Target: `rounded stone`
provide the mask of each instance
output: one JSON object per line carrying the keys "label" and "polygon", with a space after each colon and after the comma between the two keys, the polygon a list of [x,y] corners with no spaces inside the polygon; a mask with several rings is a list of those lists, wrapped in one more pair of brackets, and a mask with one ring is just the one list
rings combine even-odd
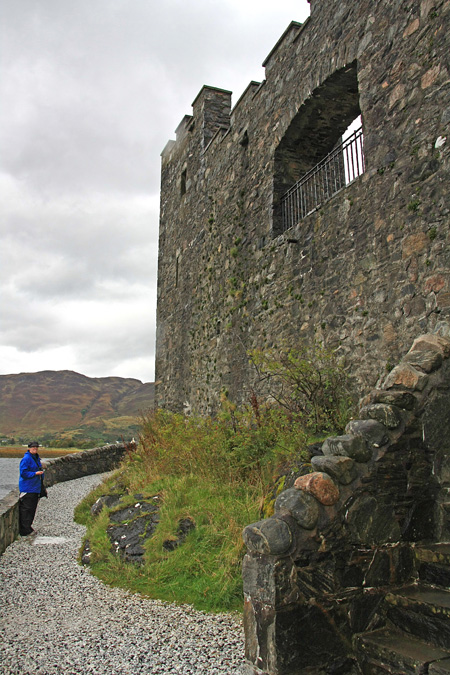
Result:
{"label": "rounded stone", "polygon": [[397,388],[408,389],[412,391],[422,391],[428,382],[428,376],[407,363],[401,363],[390,372],[382,383],[382,388],[387,389]]}
{"label": "rounded stone", "polygon": [[361,419],[372,419],[379,422],[389,429],[393,429],[398,427],[401,420],[400,415],[397,409],[390,405],[381,403],[376,403],[363,407],[360,411],[360,415]]}
{"label": "rounded stone", "polygon": [[357,477],[358,473],[356,469],[354,460],[346,456],[316,456],[311,459],[311,465],[315,471],[324,472],[328,474],[340,483],[344,485],[350,484]]}
{"label": "rounded stone", "polygon": [[301,476],[295,480],[294,487],[298,490],[302,490],[312,495],[322,504],[328,506],[335,504],[339,498],[339,489],[329,475],[322,472],[314,472],[303,476]]}
{"label": "rounded stone", "polygon": [[426,345],[420,344],[415,349],[411,349],[404,358],[403,361],[416,368],[427,373],[437,370],[442,365],[442,354],[435,349],[430,348],[426,349]]}
{"label": "rounded stone", "polygon": [[416,397],[410,392],[398,390],[391,390],[387,391],[383,390],[373,390],[370,394],[363,398],[360,405],[363,407],[373,404],[385,404],[409,411],[414,409],[416,405]]}
{"label": "rounded stone", "polygon": [[290,548],[293,541],[293,537],[290,529],[286,522],[280,519],[273,517],[248,525],[243,532],[243,539],[247,549],[251,552],[262,554],[281,555],[287,552]]}
{"label": "rounded stone", "polygon": [[275,503],[275,514],[289,514],[295,519],[302,528],[309,530],[314,528],[317,522],[319,515],[319,506],[317,500],[311,495],[306,492],[291,487],[280,494]]}
{"label": "rounded stone", "polygon": [[386,427],[381,423],[371,419],[367,419],[365,420],[353,420],[348,423],[346,427],[347,433],[355,435],[355,437],[363,437],[368,444],[374,447],[380,447],[386,444],[389,440],[389,436]]}
{"label": "rounded stone", "polygon": [[362,435],[348,434],[340,436],[327,438],[324,442],[322,448],[323,454],[327,456],[347,456],[356,461],[361,463],[369,461],[372,456],[372,452],[370,448],[368,448],[365,440]]}

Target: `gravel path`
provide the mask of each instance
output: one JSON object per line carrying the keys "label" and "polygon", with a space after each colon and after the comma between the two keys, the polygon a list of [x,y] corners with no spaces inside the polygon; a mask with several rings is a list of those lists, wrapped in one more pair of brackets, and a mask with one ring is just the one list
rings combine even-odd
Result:
{"label": "gravel path", "polygon": [[212,615],[197,611],[189,606],[178,606],[148,599],[119,589],[110,589],[75,562],[85,528],[72,521],[74,507],[100,480],[100,476],[89,476],[49,488],[49,499],[41,501],[34,524],[38,534],[14,542],[0,558],[0,674],[5,675],[65,675],[93,673],[97,675],[218,674],[236,675],[242,672],[244,643],[240,621],[231,615]]}

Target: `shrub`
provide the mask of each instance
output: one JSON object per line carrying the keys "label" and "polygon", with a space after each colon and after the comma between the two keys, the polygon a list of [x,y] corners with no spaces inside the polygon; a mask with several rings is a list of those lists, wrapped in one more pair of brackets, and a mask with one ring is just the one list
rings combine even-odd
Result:
{"label": "shrub", "polygon": [[306,435],[299,421],[282,408],[260,403],[254,394],[248,404],[238,408],[223,395],[221,409],[216,418],[187,417],[164,410],[157,410],[149,414],[143,419],[140,443],[137,455],[132,455],[132,461],[137,461],[144,464],[146,473],[156,479],[166,476],[197,475],[212,481],[245,482],[253,485],[270,480],[277,466],[284,462],[292,455],[301,453],[306,444]]}
{"label": "shrub", "polygon": [[264,351],[256,349],[249,353],[257,374],[255,387],[265,392],[266,400],[278,405],[297,420],[302,422],[304,429],[317,433],[342,430],[350,417],[353,409],[353,404],[348,377],[343,368],[338,362],[333,352],[316,343],[283,350],[276,348]]}
{"label": "shrub", "polygon": [[[260,518],[260,508],[265,505],[266,515],[273,509],[273,482],[279,466],[301,459],[311,432],[342,424],[349,410],[343,372],[328,353],[315,349],[313,356],[306,350],[291,350],[285,353],[253,351],[252,356],[264,397],[251,390],[248,402],[238,407],[223,392],[220,411],[215,418],[188,417],[160,409],[151,412],[142,419],[140,441],[136,451],[128,454],[109,486],[120,484],[131,501],[138,492],[146,497],[161,494],[160,522],[154,536],[145,543],[145,562],[138,569],[112,555],[105,531],[107,520],[106,513],[96,520],[88,512],[94,496],[76,512],[88,526],[88,535],[92,548],[92,571],[107,582],[165,600],[191,603],[199,609],[218,611],[242,608],[241,562],[243,555],[242,528]],[[179,520],[188,517],[197,524],[181,546],[170,552],[164,550],[163,541],[174,536]],[[282,489],[283,479],[279,479],[277,491]]]}

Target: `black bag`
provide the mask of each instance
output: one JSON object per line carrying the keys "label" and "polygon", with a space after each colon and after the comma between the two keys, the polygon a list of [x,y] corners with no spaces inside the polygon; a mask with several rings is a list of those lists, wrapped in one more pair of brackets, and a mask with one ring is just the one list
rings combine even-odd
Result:
{"label": "black bag", "polygon": [[44,484],[43,476],[41,476],[41,485],[40,498],[44,498],[42,497],[48,498],[48,495],[47,490]]}

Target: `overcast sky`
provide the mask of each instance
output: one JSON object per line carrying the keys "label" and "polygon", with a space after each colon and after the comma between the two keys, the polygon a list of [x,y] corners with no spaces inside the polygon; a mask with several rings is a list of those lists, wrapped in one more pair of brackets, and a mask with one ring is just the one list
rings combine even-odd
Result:
{"label": "overcast sky", "polygon": [[136,378],[144,382],[153,381],[160,165],[160,153],[184,115],[192,113],[191,104],[203,84],[232,90],[235,103],[249,82],[265,78],[261,64],[291,20],[304,21],[310,11],[306,0],[191,0],[190,4],[180,0],[1,0],[0,13],[0,374],[68,369],[93,377],[116,376]]}

